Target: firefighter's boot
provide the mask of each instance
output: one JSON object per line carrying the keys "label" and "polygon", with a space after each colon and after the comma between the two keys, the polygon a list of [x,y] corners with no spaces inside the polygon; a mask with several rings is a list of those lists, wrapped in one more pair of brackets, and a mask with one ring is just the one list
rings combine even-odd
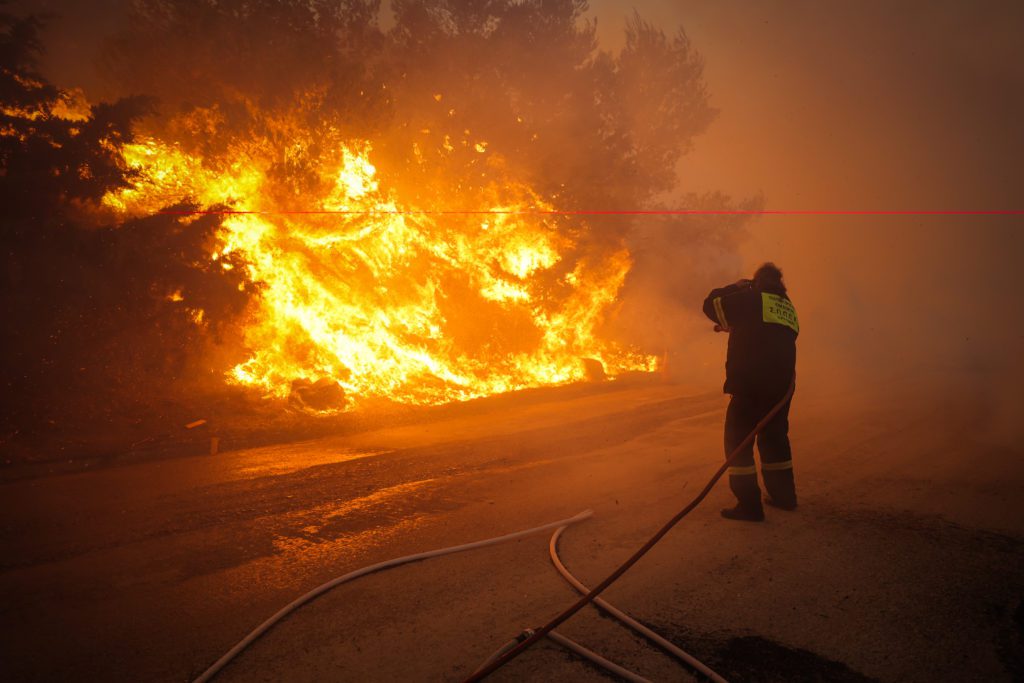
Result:
{"label": "firefighter's boot", "polygon": [[786,511],[794,511],[797,507],[797,503],[794,496],[791,500],[781,499],[776,499],[770,496],[766,496],[764,499],[764,503],[774,508]]}
{"label": "firefighter's boot", "polygon": [[734,507],[721,510],[721,516],[726,519],[741,521],[746,521],[757,522],[764,521],[765,517],[763,508],[752,508],[743,506],[738,504]]}

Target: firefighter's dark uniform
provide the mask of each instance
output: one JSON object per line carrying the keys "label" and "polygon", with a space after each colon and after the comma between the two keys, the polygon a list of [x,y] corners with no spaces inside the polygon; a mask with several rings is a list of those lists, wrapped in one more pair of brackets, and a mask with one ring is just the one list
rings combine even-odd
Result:
{"label": "firefighter's dark uniform", "polygon": [[[761,290],[751,284],[739,283],[713,290],[704,301],[703,310],[708,317],[729,333],[724,392],[732,395],[725,420],[725,450],[727,457],[786,393],[794,376],[796,352],[795,343],[799,330],[796,312],[783,290]],[[765,487],[772,502],[782,507],[796,507],[796,497],[788,429],[789,400],[756,438]],[[737,456],[729,470],[730,487],[738,499],[740,510],[759,515],[762,509],[752,443]]]}

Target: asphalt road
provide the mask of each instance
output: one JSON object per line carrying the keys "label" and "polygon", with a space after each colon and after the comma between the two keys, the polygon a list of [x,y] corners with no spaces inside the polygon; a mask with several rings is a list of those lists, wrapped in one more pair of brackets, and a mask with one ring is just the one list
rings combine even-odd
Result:
{"label": "asphalt road", "polygon": [[[508,533],[594,508],[596,517],[565,532],[562,559],[585,583],[596,583],[697,492],[719,463],[725,397],[676,385],[642,383],[578,388],[477,402],[440,420],[262,448],[155,461],[0,485],[0,620],[4,680],[190,680],[276,609],[324,580],[384,559]],[[901,400],[921,390],[911,385],[883,388],[887,401],[843,399],[827,390],[797,391],[791,426],[801,507],[794,513],[774,512],[763,525],[725,522],[716,513],[731,501],[724,484],[606,595],[609,600],[666,635],[734,680],[849,681],[1019,680],[1024,674],[1024,499],[1024,458],[1019,445],[985,442],[969,430],[975,415],[960,405]],[[459,680],[521,628],[540,625],[576,597],[548,563],[547,535],[394,569],[337,589],[288,618],[223,671],[221,680]],[[655,680],[694,680],[685,669],[589,608],[560,630],[606,656]],[[552,644],[542,644],[499,672],[495,680],[605,680],[605,674]]]}

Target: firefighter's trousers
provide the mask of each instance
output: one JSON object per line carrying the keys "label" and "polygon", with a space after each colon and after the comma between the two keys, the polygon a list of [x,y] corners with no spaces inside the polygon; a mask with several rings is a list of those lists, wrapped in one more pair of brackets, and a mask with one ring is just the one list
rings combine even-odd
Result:
{"label": "firefighter's trousers", "polygon": [[[792,398],[790,398],[756,438],[764,484],[768,494],[776,504],[788,507],[797,505],[791,450],[788,435],[788,415]],[[772,392],[759,394],[734,394],[727,409],[724,438],[726,457],[742,442],[785,393]],[[730,486],[741,507],[750,510],[760,510],[762,506],[753,451],[755,446],[751,442],[735,458],[728,469]]]}

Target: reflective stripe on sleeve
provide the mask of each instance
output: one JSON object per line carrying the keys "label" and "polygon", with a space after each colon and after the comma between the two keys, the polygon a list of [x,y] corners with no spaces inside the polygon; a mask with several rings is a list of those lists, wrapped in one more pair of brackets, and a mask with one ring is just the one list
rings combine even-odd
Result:
{"label": "reflective stripe on sleeve", "polygon": [[749,466],[733,466],[728,468],[728,472],[730,476],[756,475],[756,466],[751,465]]}
{"label": "reflective stripe on sleeve", "polygon": [[715,297],[713,300],[713,305],[720,325],[724,330],[728,330],[729,328],[721,301],[721,297]]}
{"label": "reflective stripe on sleeve", "polygon": [[792,469],[793,464],[791,459],[786,461],[773,463],[762,463],[762,471],[772,471]]}

